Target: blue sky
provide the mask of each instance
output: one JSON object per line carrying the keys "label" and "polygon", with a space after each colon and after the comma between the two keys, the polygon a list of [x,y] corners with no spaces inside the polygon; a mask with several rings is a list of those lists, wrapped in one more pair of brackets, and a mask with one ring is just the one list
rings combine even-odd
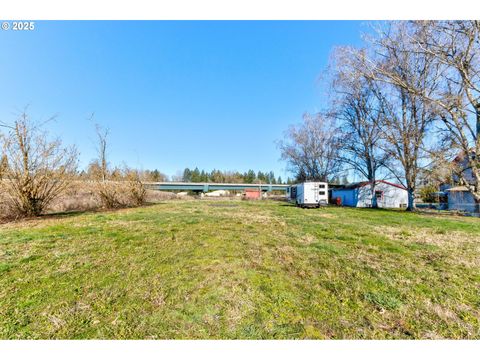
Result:
{"label": "blue sky", "polygon": [[331,51],[336,45],[360,45],[361,33],[367,30],[366,23],[349,21],[258,21],[196,21],[159,21],[153,22],[125,21],[36,22],[35,31],[0,31],[0,119],[10,121],[28,103],[31,116],[41,120],[58,113],[57,120],[49,125],[51,132],[61,136],[65,144],[76,144],[81,154],[81,166],[85,167],[95,155],[93,124],[87,120],[93,111],[96,121],[111,129],[109,156],[113,165],[127,164],[134,167],[159,170],[170,175],[186,167],[245,171],[251,168],[257,170],[271,170],[285,178],[285,165],[275,144],[289,125],[300,121],[303,113],[319,111],[326,97],[317,79],[326,65]]}

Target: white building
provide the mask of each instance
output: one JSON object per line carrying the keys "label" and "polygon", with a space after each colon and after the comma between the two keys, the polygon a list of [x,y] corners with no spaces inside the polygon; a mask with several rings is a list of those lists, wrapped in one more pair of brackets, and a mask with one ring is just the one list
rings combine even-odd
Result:
{"label": "white building", "polygon": [[[359,182],[332,189],[332,193],[331,197],[333,203],[337,203],[341,205],[353,207],[371,207],[372,201],[371,182]],[[403,186],[382,180],[377,180],[375,187],[375,195],[377,199],[378,207],[385,208],[402,208],[407,206],[408,200],[408,192]]]}

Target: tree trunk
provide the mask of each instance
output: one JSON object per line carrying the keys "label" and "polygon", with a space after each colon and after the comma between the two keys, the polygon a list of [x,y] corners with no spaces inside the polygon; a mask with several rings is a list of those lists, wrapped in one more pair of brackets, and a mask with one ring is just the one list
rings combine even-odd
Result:
{"label": "tree trunk", "polygon": [[376,209],[377,207],[378,209],[378,203],[375,191],[376,187],[375,180],[371,182],[371,207]]}
{"label": "tree trunk", "polygon": [[416,210],[414,202],[414,189],[410,188],[407,189],[408,193],[408,202],[407,206],[406,211],[414,211]]}

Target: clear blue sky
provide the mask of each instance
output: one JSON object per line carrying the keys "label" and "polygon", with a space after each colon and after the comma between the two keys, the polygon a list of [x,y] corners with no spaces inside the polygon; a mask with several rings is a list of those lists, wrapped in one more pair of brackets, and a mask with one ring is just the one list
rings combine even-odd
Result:
{"label": "clear blue sky", "polygon": [[187,167],[245,171],[251,168],[255,170],[271,170],[285,178],[285,167],[275,143],[290,124],[300,122],[303,112],[315,112],[321,108],[324,95],[318,79],[335,45],[359,45],[361,33],[367,30],[365,23],[345,21],[278,22],[274,21],[214,22],[174,21],[141,22],[131,21],[101,22],[82,21],[72,22],[36,22],[36,29],[31,32],[0,31],[0,120],[13,120],[16,112],[29,103],[31,116],[42,119],[58,113],[57,121],[49,127],[68,144],[76,144],[81,154],[81,166],[85,167],[94,156],[94,127],[86,120],[93,111],[96,121],[111,129],[109,157],[113,165],[120,165],[124,162],[131,166],[147,169],[157,169],[170,175]]}

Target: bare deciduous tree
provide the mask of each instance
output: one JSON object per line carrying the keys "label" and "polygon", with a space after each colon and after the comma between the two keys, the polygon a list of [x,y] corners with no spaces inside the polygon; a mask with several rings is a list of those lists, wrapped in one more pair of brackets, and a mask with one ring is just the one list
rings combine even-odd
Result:
{"label": "bare deciduous tree", "polygon": [[[426,165],[425,160],[428,155],[428,149],[427,132],[436,118],[435,108],[418,93],[433,94],[438,88],[439,69],[432,56],[416,51],[417,47],[412,39],[418,35],[415,28],[404,22],[393,22],[382,28],[378,28],[378,35],[370,43],[374,53],[371,57],[362,53],[357,54],[361,66],[360,71],[368,78],[376,82],[375,92],[383,115],[381,124],[383,137],[387,146],[384,149],[390,157],[396,161],[399,165],[389,167],[392,173],[406,188],[408,192],[408,203],[407,210],[411,211],[415,209],[415,196],[419,171]],[[416,88],[418,92],[409,91],[409,88]]]}
{"label": "bare deciduous tree", "polygon": [[[120,200],[121,194],[121,190],[117,183],[112,181],[107,156],[109,129],[103,127],[99,124],[95,122],[95,130],[97,139],[96,143],[97,159],[90,164],[89,170],[92,170],[91,174],[95,177],[96,184],[95,191],[103,207],[110,209],[116,208],[124,206]],[[93,118],[93,113],[91,118]]]}
{"label": "bare deciduous tree", "polygon": [[470,191],[477,203],[480,203],[480,21],[430,21],[411,23],[417,30],[413,39],[418,47],[417,51],[434,59],[440,71],[440,85],[435,92],[425,92],[415,87],[404,85],[408,91],[421,95],[425,102],[431,103],[436,106],[443,126],[443,138],[446,148],[455,150],[457,158],[454,169],[455,175],[466,188]]}
{"label": "bare deciduous tree", "polygon": [[101,179],[104,183],[107,179],[108,175],[107,148],[107,144],[108,145],[107,141],[110,131],[108,128],[104,128],[97,123],[95,125],[95,129],[97,137],[97,149],[98,159],[97,159],[99,166]]}
{"label": "bare deciduous tree", "polygon": [[40,123],[32,121],[24,111],[13,123],[0,122],[0,126],[6,129],[2,142],[4,155],[8,164],[4,170],[4,182],[8,198],[14,211],[23,216],[37,216],[43,213],[50,203],[64,191],[68,185],[71,178],[75,173],[78,161],[78,155],[75,147],[63,147],[59,139],[49,140],[46,132],[42,131],[42,127],[46,122]]}
{"label": "bare deciduous tree", "polygon": [[146,191],[142,182],[139,170],[132,169],[126,166],[122,169],[117,167],[110,169],[107,157],[109,129],[103,127],[96,123],[95,128],[97,139],[96,149],[98,158],[89,164],[89,173],[96,181],[96,192],[100,201],[104,207],[110,209],[128,206],[139,206],[144,204],[146,200]]}
{"label": "bare deciduous tree", "polygon": [[351,169],[360,174],[370,182],[371,198],[371,205],[374,209],[378,207],[375,189],[378,172],[387,165],[388,154],[381,149],[382,134],[381,123],[383,114],[373,88],[377,85],[370,79],[365,78],[351,63],[356,58],[348,56],[350,50],[340,47],[335,54],[334,63],[334,72],[332,82],[332,91],[334,95],[332,115],[339,119],[339,126],[341,137],[341,149],[340,154],[342,162],[346,163]]}
{"label": "bare deciduous tree", "polygon": [[321,114],[310,115],[306,113],[303,118],[303,123],[298,126],[293,126],[286,132],[284,140],[279,141],[278,145],[281,151],[282,159],[287,161],[292,172],[294,172],[298,181],[314,180],[317,181],[328,181],[331,177],[339,172],[341,168],[341,163],[339,159],[339,143],[336,135],[337,131],[333,119],[329,118]]}

